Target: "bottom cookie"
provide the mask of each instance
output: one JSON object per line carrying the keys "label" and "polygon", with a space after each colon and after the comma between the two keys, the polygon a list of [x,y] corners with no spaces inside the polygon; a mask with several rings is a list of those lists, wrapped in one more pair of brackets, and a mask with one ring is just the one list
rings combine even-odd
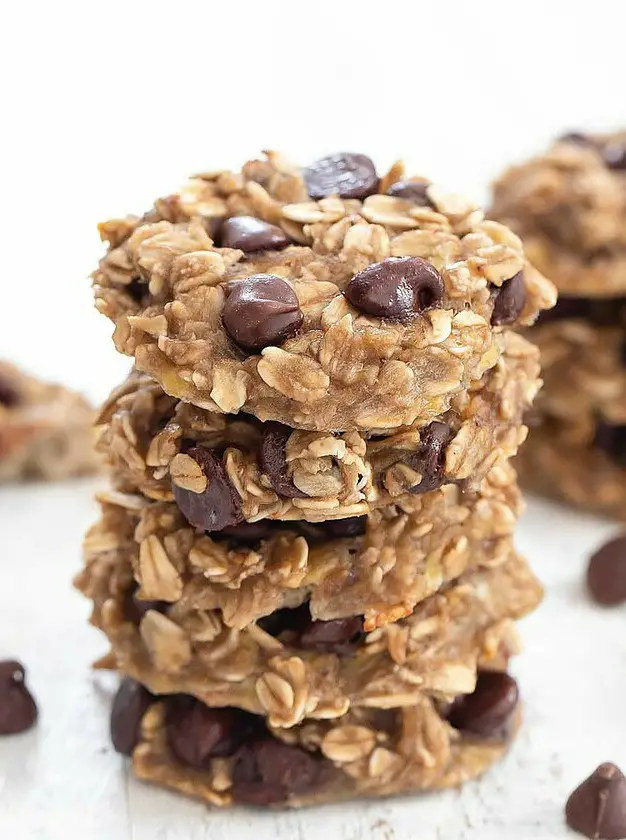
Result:
{"label": "bottom cookie", "polygon": [[483,773],[506,752],[521,722],[517,684],[504,672],[481,672],[474,693],[449,703],[424,698],[412,706],[394,710],[357,709],[334,721],[307,722],[288,730],[267,728],[263,718],[231,708],[210,708],[185,694],[154,698],[137,683],[125,679],[115,700],[112,718],[112,738],[118,751],[132,755],[133,769],[137,777],[220,807],[236,805],[299,807],[359,797],[377,797],[455,787]]}

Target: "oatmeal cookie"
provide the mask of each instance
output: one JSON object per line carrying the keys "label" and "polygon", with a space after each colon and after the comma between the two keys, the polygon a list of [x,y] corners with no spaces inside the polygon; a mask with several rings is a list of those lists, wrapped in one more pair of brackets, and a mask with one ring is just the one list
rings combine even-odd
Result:
{"label": "oatmeal cookie", "polygon": [[102,517],[89,531],[85,540],[86,569],[81,580],[93,596],[92,586],[108,563],[121,563],[134,576],[141,599],[177,603],[184,589],[187,602],[200,608],[220,609],[225,625],[239,629],[283,607],[296,606],[308,598],[313,618],[325,619],[364,615],[369,629],[410,613],[416,604],[468,569],[493,566],[504,561],[511,551],[513,530],[522,505],[513,470],[505,463],[490,472],[477,494],[465,494],[452,485],[411,499],[412,507],[405,509],[398,505],[376,510],[368,516],[313,524],[300,521],[246,523],[209,535],[189,525],[175,504],[150,502],[141,496],[114,492],[101,494]]}
{"label": "oatmeal cookie", "polygon": [[476,205],[443,193],[423,179],[407,179],[399,163],[380,179],[371,161],[363,155],[337,154],[299,170],[271,151],[264,160],[250,161],[239,172],[217,171],[200,174],[175,194],[158,201],[144,217],[111,220],[100,227],[109,248],[93,278],[97,307],[114,322],[116,348],[127,354],[169,394],[211,412],[234,413],[243,410],[264,421],[277,421],[293,428],[325,431],[386,430],[404,425],[425,426],[449,409],[451,400],[498,362],[505,326],[531,324],[539,310],[552,306],[554,287],[529,265],[519,239],[505,226],[485,220]]}
{"label": "oatmeal cookie", "polygon": [[538,606],[542,590],[523,559],[512,553],[494,567],[467,572],[425,600],[407,617],[368,630],[367,619],[357,616],[321,621],[312,618],[306,591],[293,592],[292,604],[240,629],[226,626],[221,611],[206,607],[200,581],[180,581],[176,600],[145,601],[146,596],[160,593],[135,588],[132,560],[114,549],[88,565],[76,583],[94,602],[92,622],[104,631],[112,646],[107,662],[159,694],[181,692],[191,694],[210,705],[238,707],[265,716],[277,727],[291,727],[307,718],[336,718],[352,707],[394,708],[414,703],[421,695],[458,694],[473,691],[477,667],[500,668],[519,647],[514,621]]}
{"label": "oatmeal cookie", "polygon": [[498,361],[473,387],[452,397],[450,409],[425,427],[402,427],[374,435],[364,432],[333,433],[292,429],[274,422],[263,423],[250,415],[227,416],[206,411],[168,396],[150,377],[135,372],[111,396],[100,411],[101,433],[97,448],[112,467],[113,481],[120,491],[139,492],[155,500],[176,501],[191,523],[208,531],[264,519],[321,521],[362,515],[405,496],[426,493],[453,482],[466,490],[477,489],[492,466],[513,456],[528,432],[522,420],[540,386],[538,353],[532,345],[511,331],[504,336],[504,353]]}
{"label": "oatmeal cookie", "polygon": [[135,776],[221,807],[236,805],[299,807],[362,796],[387,796],[400,793],[455,787],[477,776],[503,755],[520,725],[520,703],[517,683],[505,672],[481,672],[472,695],[435,699],[424,698],[397,710],[358,708],[332,720],[307,721],[288,730],[266,725],[262,718],[231,708],[213,709],[186,695],[154,697],[136,683],[124,680],[113,705],[111,733],[118,751],[131,755]]}
{"label": "oatmeal cookie", "polygon": [[95,416],[91,407],[83,397],[62,386],[46,383],[28,375],[7,362],[0,361],[0,482],[23,479],[41,479],[56,480],[92,472],[97,468],[97,460],[93,445],[95,441],[92,426]]}
{"label": "oatmeal cookie", "polygon": [[612,297],[626,294],[626,132],[598,135],[571,134],[558,139],[547,152],[504,172],[495,185],[492,216],[513,229],[523,240],[528,259],[551,279],[564,296]]}

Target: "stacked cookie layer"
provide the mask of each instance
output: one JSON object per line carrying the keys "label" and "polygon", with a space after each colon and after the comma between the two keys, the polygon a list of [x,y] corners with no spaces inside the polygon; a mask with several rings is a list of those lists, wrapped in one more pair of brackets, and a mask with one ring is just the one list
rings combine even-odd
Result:
{"label": "stacked cookie layer", "polygon": [[460,199],[442,193],[422,179],[406,179],[399,164],[381,179],[363,155],[337,155],[299,171],[275,153],[236,172],[203,173],[142,217],[112,221],[101,227],[110,247],[94,277],[98,307],[115,322],[115,346],[135,358],[137,368],[101,408],[99,448],[110,464],[111,490],[101,496],[102,516],[85,538],[86,565],[76,584],[94,602],[93,621],[109,638],[112,652],[100,663],[126,674],[113,709],[112,736],[118,750],[131,755],[137,775],[224,806],[234,802],[298,805],[361,794],[374,795],[455,785],[481,772],[505,749],[519,722],[517,687],[505,670],[518,645],[514,622],[538,604],[541,588],[511,542],[521,502],[510,460],[527,434],[522,420],[540,386],[537,351],[509,327],[531,324],[539,310],[554,304],[554,288],[527,264],[519,238]]}
{"label": "stacked cookie layer", "polygon": [[529,258],[558,284],[559,301],[554,310],[541,316],[530,337],[541,349],[545,385],[533,415],[535,428],[530,442],[517,460],[522,479],[530,487],[588,509],[624,519],[626,505],[626,133],[606,135],[567,135],[555,143],[545,154],[504,173],[495,188],[493,213],[522,236]]}

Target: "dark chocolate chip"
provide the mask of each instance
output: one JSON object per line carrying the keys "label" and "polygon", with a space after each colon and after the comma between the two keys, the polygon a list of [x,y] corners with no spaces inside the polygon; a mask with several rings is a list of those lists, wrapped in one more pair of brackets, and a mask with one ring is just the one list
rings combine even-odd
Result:
{"label": "dark chocolate chip", "polygon": [[306,494],[298,489],[289,476],[286,458],[286,444],[293,430],[286,426],[276,422],[266,422],[263,426],[263,434],[259,454],[259,461],[262,472],[267,475],[272,487],[278,495],[287,498],[305,498]]}
{"label": "dark chocolate chip", "polygon": [[501,738],[507,735],[507,727],[519,702],[519,693],[516,681],[506,673],[484,671],[479,673],[474,693],[457,698],[449,710],[448,721],[454,728],[480,736]]}
{"label": "dark chocolate chip", "polygon": [[14,384],[0,374],[0,406],[3,406],[7,408],[12,408],[16,406],[20,403],[20,395]]}
{"label": "dark chocolate chip", "polygon": [[303,314],[299,306],[297,297],[290,285],[277,276],[260,274],[234,282],[223,309],[222,320],[227,333],[235,343],[246,350],[257,351],[271,345],[278,345],[298,331],[303,321]]}
{"label": "dark chocolate chip", "polygon": [[141,278],[137,277],[131,280],[125,287],[125,291],[135,303],[140,304],[145,296],[148,292],[148,285]]}
{"label": "dark chocolate chip", "polygon": [[428,182],[424,182],[407,180],[402,180],[391,185],[387,191],[387,195],[405,199],[414,203],[419,206],[425,206],[433,208],[434,205],[427,195],[427,190],[430,185]]}
{"label": "dark chocolate chip", "polygon": [[168,699],[166,714],[166,733],[169,746],[176,757],[182,764],[199,770],[208,768],[212,758],[230,756],[240,747],[251,734],[250,715],[232,708],[209,708],[194,697],[186,695],[175,695]]}
{"label": "dark chocolate chip", "polygon": [[36,704],[25,683],[25,670],[22,664],[14,660],[0,661],[0,735],[7,735],[20,733],[32,727],[37,719],[38,713]]}
{"label": "dark chocolate chip", "polygon": [[244,545],[251,545],[256,544],[265,539],[270,539],[276,532],[279,528],[280,523],[266,520],[262,520],[255,522],[240,522],[239,524],[225,528],[217,532],[212,533],[212,538],[217,541],[224,539],[235,545],[239,544]]}
{"label": "dark chocolate chip", "polygon": [[420,473],[422,477],[419,483],[410,488],[410,493],[419,494],[432,491],[442,486],[445,480],[445,457],[447,445],[454,436],[452,429],[446,424],[439,421],[434,421],[420,431],[420,441],[419,448],[405,461],[411,468]]}
{"label": "dark chocolate chip", "polygon": [[342,655],[352,654],[363,638],[363,621],[361,617],[354,616],[345,618],[326,621],[315,621],[311,620],[306,629],[302,632],[298,641],[298,647],[304,650]]}
{"label": "dark chocolate chip", "polygon": [[141,684],[127,677],[122,680],[113,702],[110,720],[110,737],[116,751],[129,757],[139,741],[141,721],[154,698]]}
{"label": "dark chocolate chip", "polygon": [[267,805],[285,801],[291,793],[302,794],[314,787],[323,769],[323,761],[299,747],[286,744],[280,741],[267,737],[245,744],[236,755],[232,773],[233,789],[233,797],[236,802],[257,805]]}
{"label": "dark chocolate chip", "polygon": [[617,766],[611,763],[603,763],[584,781],[578,786],[568,798],[565,809],[565,816],[568,827],[592,840],[623,840],[626,836],[626,778]]}
{"label": "dark chocolate chip", "polygon": [[358,310],[377,317],[403,320],[413,317],[443,300],[444,290],[443,280],[434,266],[430,263],[418,257],[390,257],[379,263],[372,264],[351,279],[344,290],[344,294],[351,304]]}
{"label": "dark chocolate chip", "polygon": [[599,417],[596,424],[595,434],[592,445],[599,449],[611,458],[619,466],[626,467],[626,425],[614,425]]}
{"label": "dark chocolate chip", "polygon": [[203,493],[195,493],[180,487],[174,483],[172,484],[174,496],[178,507],[191,525],[209,532],[223,529],[237,524],[243,520],[240,497],[231,482],[221,461],[212,451],[201,446],[197,446],[188,450],[187,454],[198,463],[207,479],[207,486]]}
{"label": "dark chocolate chip", "polygon": [[304,170],[303,174],[310,198],[317,200],[332,195],[338,195],[342,198],[351,199],[361,199],[373,194],[378,190],[378,177],[372,160],[363,154],[340,153],[325,157],[317,161]]}
{"label": "dark chocolate chip", "polygon": [[289,244],[289,239],[281,228],[254,217],[248,216],[235,216],[224,221],[221,230],[221,246],[227,248],[238,249],[247,253],[259,251],[282,249]]}
{"label": "dark chocolate chip", "polygon": [[607,167],[614,170],[626,170],[626,143],[622,142],[613,142],[606,145],[603,151],[603,158]]}
{"label": "dark chocolate chip", "polygon": [[498,287],[493,287],[492,292],[494,300],[494,304],[491,319],[491,325],[498,326],[514,323],[523,310],[526,300],[526,290],[523,271],[521,271]]}
{"label": "dark chocolate chip", "polygon": [[613,539],[606,543],[591,556],[587,570],[587,587],[590,594],[597,603],[608,606],[614,605],[626,602],[626,534]]}

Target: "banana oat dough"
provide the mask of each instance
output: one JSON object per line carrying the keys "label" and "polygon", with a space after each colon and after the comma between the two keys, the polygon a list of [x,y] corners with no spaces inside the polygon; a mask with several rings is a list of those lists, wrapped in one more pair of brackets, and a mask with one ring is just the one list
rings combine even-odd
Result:
{"label": "banana oat dough", "polygon": [[435,700],[424,697],[400,709],[359,708],[331,720],[308,721],[288,729],[277,728],[258,717],[234,708],[209,708],[190,696],[181,695],[154,697],[136,682],[124,679],[114,702],[111,720],[111,737],[118,751],[132,756],[133,770],[138,777],[221,807],[237,805],[297,807],[363,796],[382,796],[458,786],[486,771],[505,752],[520,723],[519,692],[516,683],[505,671],[480,672],[472,694],[443,696]]}
{"label": "banana oat dough", "polygon": [[240,172],[217,171],[198,175],[176,194],[157,201],[147,215],[103,223],[100,231],[110,247],[93,277],[97,307],[115,322],[114,342],[171,395],[213,412],[235,413],[241,410],[294,428],[325,431],[388,430],[403,425],[426,426],[448,410],[453,396],[466,389],[499,361],[504,326],[531,324],[540,310],[554,305],[554,287],[529,265],[519,239],[501,224],[485,221],[480,209],[419,179],[407,179],[399,163],[380,179],[368,157],[343,153],[320,160],[302,171],[271,151],[264,160],[247,162]]}
{"label": "banana oat dough", "polygon": [[540,386],[537,349],[513,332],[503,335],[503,355],[470,389],[453,396],[449,410],[425,427],[409,426],[374,435],[356,431],[340,433],[295,430],[274,422],[261,423],[251,415],[228,416],[207,411],[167,396],[150,377],[135,373],[114,392],[102,408],[98,422],[102,428],[97,448],[113,468],[114,481],[119,490],[141,493],[156,500],[176,501],[191,523],[209,532],[263,519],[325,521],[362,515],[412,495],[420,495],[454,483],[466,490],[476,490],[489,470],[513,456],[527,435],[523,419]]}
{"label": "banana oat dough", "polygon": [[24,479],[44,479],[55,480],[93,472],[97,466],[92,426],[95,416],[92,408],[83,397],[61,386],[43,382],[25,373],[7,362],[0,361],[0,482]]}

